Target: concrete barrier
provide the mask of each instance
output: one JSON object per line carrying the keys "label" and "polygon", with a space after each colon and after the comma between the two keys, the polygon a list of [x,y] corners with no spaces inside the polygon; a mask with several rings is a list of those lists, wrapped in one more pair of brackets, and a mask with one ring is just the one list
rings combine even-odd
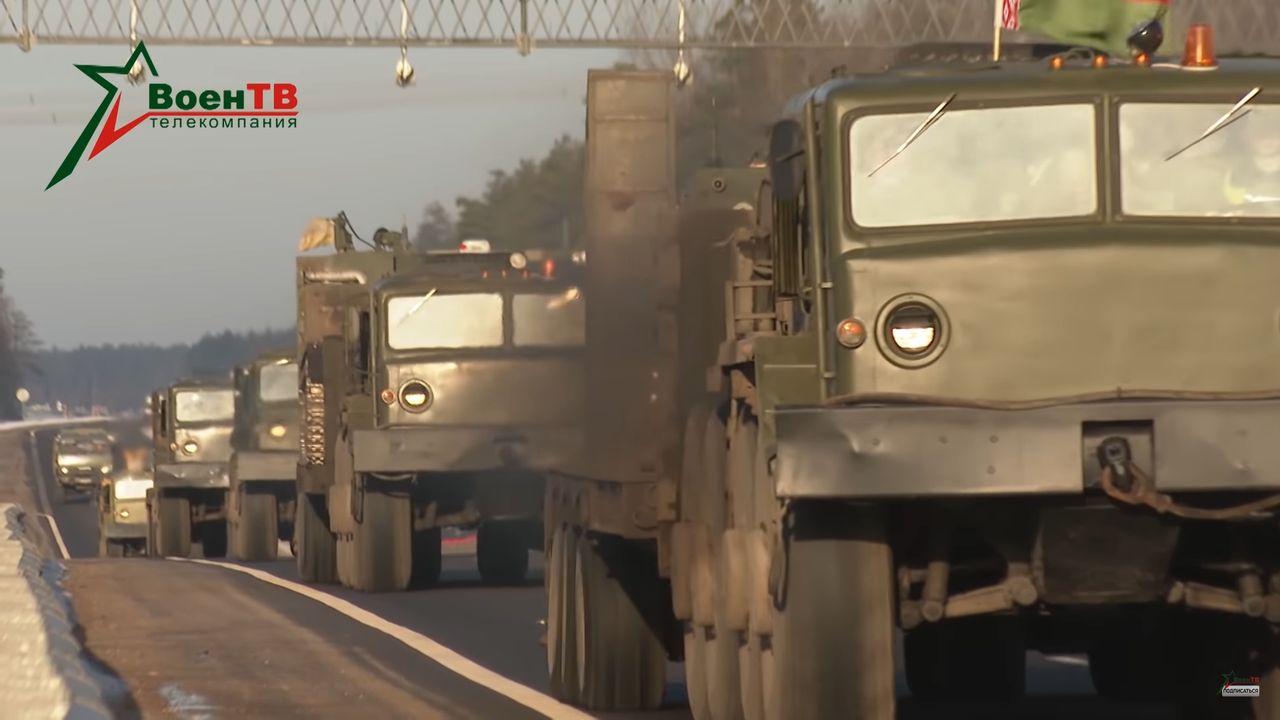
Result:
{"label": "concrete barrier", "polygon": [[70,720],[107,720],[113,717],[104,687],[104,677],[86,658],[75,632],[74,610],[61,584],[65,570],[60,562],[42,555],[20,506],[12,504],[0,504],[0,610],[0,707],[5,718],[56,718]]}

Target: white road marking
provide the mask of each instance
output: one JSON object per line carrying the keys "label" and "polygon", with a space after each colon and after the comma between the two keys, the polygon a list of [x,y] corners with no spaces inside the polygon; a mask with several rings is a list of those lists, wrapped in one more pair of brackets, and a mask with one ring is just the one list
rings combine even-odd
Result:
{"label": "white road marking", "polygon": [[254,568],[223,562],[200,559],[175,557],[166,559],[214,566],[242,573],[267,583],[289,590],[318,602],[358,622],[398,640],[428,658],[472,682],[502,695],[553,720],[594,720],[594,717],[533,689],[509,679],[482,666],[424,635],[403,626],[392,623],[343,599],[305,585],[286,580]]}
{"label": "white road marking", "polygon": [[69,559],[70,555],[62,537],[56,521],[52,515],[41,513],[40,516],[46,519],[54,537],[62,559]]}
{"label": "white road marking", "polygon": [[1089,663],[1088,659],[1082,657],[1062,655],[1048,655],[1044,656],[1047,661],[1061,664],[1088,667]]}

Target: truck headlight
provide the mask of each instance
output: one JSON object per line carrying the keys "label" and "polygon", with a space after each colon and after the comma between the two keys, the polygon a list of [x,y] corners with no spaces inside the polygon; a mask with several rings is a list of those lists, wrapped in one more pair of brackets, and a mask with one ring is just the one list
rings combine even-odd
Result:
{"label": "truck headlight", "polygon": [[105,474],[110,473],[112,469],[112,465],[104,465],[100,467],[100,471]]}
{"label": "truck headlight", "polygon": [[189,440],[183,444],[182,449],[186,454],[191,455],[196,453],[199,449],[199,445],[194,441]]}
{"label": "truck headlight", "polygon": [[420,412],[424,410],[430,405],[432,397],[430,388],[423,382],[419,380],[410,380],[403,385],[400,391],[400,399],[403,406],[411,412]]}
{"label": "truck headlight", "polygon": [[888,338],[895,349],[909,356],[917,356],[926,353],[935,345],[939,332],[939,319],[931,309],[921,304],[908,303],[895,308],[890,314],[886,323]]}
{"label": "truck headlight", "polygon": [[67,467],[61,466],[57,469],[60,474],[68,474],[69,471]]}
{"label": "truck headlight", "polygon": [[119,512],[119,517],[126,518],[130,517],[130,513],[128,509],[121,509]]}
{"label": "truck headlight", "polygon": [[282,425],[272,425],[269,430],[270,435],[275,438],[283,438],[287,433],[287,428]]}

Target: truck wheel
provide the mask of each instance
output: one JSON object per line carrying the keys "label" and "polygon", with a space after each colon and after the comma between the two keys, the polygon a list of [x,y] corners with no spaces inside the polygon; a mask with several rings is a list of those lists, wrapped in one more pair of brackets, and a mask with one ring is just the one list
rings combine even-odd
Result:
{"label": "truck wheel", "polygon": [[277,558],[278,538],[278,526],[276,497],[272,494],[250,492],[248,488],[241,487],[240,492],[240,510],[238,522],[233,525],[234,541],[233,545],[237,559],[250,562],[257,562],[273,560]]}
{"label": "truck wheel", "polygon": [[604,712],[631,712],[657,709],[661,706],[665,686],[666,652],[660,639],[615,576],[611,574],[602,552],[602,545],[611,541],[607,538],[593,538],[584,534],[574,544],[575,556],[573,580],[574,643],[578,654],[576,665],[578,703],[589,710]]}
{"label": "truck wheel", "polygon": [[228,529],[226,520],[206,522],[202,524],[200,535],[203,558],[222,558],[226,556],[228,544]]}
{"label": "truck wheel", "polygon": [[192,534],[192,525],[189,499],[185,497],[172,497],[158,494],[156,501],[158,508],[157,517],[158,521],[155,533],[157,557],[174,557],[185,558],[191,556]]}
{"label": "truck wheel", "polygon": [[426,530],[416,531],[413,534],[411,586],[417,589],[427,588],[436,584],[439,580],[442,568],[442,541],[441,528],[437,527]]}
{"label": "truck wheel", "polygon": [[411,500],[407,493],[390,494],[366,489],[363,494],[363,510],[361,522],[356,523],[349,549],[352,554],[351,585],[354,589],[366,592],[398,592],[408,589],[412,572],[412,527]]}
{"label": "truck wheel", "polygon": [[892,556],[880,510],[827,501],[793,503],[786,521],[786,551],[780,610],[774,620],[773,642],[776,703],[769,714],[779,720],[821,720],[846,717],[864,720],[892,720],[895,715],[894,651],[894,584]]}
{"label": "truck wheel", "polygon": [[476,549],[477,563],[480,576],[485,583],[493,585],[514,585],[523,581],[527,575],[529,563],[529,551],[520,525],[515,523],[484,523],[477,530]]}
{"label": "truck wheel", "polygon": [[[733,610],[738,622],[745,622],[737,652],[737,682],[739,713],[733,716],[749,720],[763,720],[764,712],[760,645],[752,635],[749,617],[752,589],[751,548],[743,544],[747,553],[745,567],[732,568],[724,557],[720,558],[717,566],[722,576],[719,587],[728,588],[734,603],[741,605]],[[733,510],[732,524],[735,531],[750,537],[756,525],[755,499],[758,447],[758,428],[755,420],[741,420],[731,441],[726,466],[729,499]],[[734,573],[743,573],[745,577],[733,577]],[[718,607],[725,607],[729,603],[718,603]]]}
{"label": "truck wheel", "polygon": [[574,705],[580,701],[577,692],[576,641],[573,633],[575,612],[573,602],[575,595],[573,583],[573,563],[576,552],[575,545],[577,540],[576,531],[562,526],[554,531],[551,538],[546,569],[547,603],[546,651],[551,692],[557,699]]}
{"label": "truck wheel", "polygon": [[336,542],[317,506],[323,497],[299,492],[295,510],[295,554],[298,573],[303,582],[319,584],[336,584]]}
{"label": "truck wheel", "polygon": [[953,619],[925,625],[907,632],[904,638],[904,660],[907,682],[913,696],[936,700],[1006,700],[1022,696],[1025,690],[1026,672],[1026,644],[1022,626],[1017,618],[983,616]]}

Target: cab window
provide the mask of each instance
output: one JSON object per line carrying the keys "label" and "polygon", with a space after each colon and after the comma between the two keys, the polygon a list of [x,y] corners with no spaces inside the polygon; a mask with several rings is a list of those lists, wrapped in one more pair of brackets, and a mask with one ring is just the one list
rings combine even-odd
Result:
{"label": "cab window", "polygon": [[[947,110],[921,131],[933,109],[915,113],[866,115],[852,122],[849,133],[850,202],[854,221],[865,229],[961,223],[982,223],[1085,216],[1096,212],[1098,196],[1097,145],[1097,113],[1091,103]],[[889,159],[915,132],[915,138],[899,155]]]}
{"label": "cab window", "polygon": [[445,294],[427,293],[422,295],[393,297],[388,300],[386,326],[387,342],[392,349],[425,349],[490,348],[502,346],[504,341],[503,318],[503,300],[501,294]]}
{"label": "cab window", "polygon": [[264,402],[275,402],[296,400],[298,396],[298,367],[296,363],[291,363],[269,365],[261,368],[258,380],[258,391],[259,399]]}
{"label": "cab window", "polygon": [[230,390],[179,391],[175,398],[175,418],[178,423],[226,421],[232,420],[234,416],[234,392]]}
{"label": "cab window", "polygon": [[580,290],[575,287],[556,293],[517,294],[512,297],[513,343],[518,346],[572,346],[585,344],[585,307]]}

